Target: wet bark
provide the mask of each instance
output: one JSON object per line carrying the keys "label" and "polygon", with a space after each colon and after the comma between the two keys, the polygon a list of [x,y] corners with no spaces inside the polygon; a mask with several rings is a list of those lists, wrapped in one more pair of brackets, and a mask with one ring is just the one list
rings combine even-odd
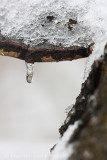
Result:
{"label": "wet bark", "polygon": [[77,97],[76,102],[72,109],[70,110],[64,123],[59,130],[59,131],[62,137],[64,133],[65,133],[69,125],[73,125],[76,121],[79,121],[79,125],[77,129],[76,128],[73,134],[69,139],[69,140],[68,144],[73,145],[74,149],[73,150],[73,154],[69,156],[69,160],[107,160],[107,45],[105,48],[105,53],[103,57],[99,60],[93,63],[92,70],[88,78],[82,85],[81,94]]}
{"label": "wet bark", "polygon": [[24,44],[19,40],[9,39],[5,37],[3,37],[0,33],[0,55],[4,56],[8,56],[24,60],[29,63],[40,62],[50,62],[67,61],[65,60],[71,61],[75,59],[87,57],[92,53],[92,44],[88,46],[87,47],[87,48],[79,46],[64,47],[62,46],[56,46],[49,44],[38,44],[40,45],[33,47],[35,48],[30,48],[30,47]]}

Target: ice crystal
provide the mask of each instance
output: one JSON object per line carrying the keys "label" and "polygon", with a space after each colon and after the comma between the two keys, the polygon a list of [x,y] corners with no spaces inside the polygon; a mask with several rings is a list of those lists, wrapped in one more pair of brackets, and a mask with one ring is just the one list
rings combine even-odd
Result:
{"label": "ice crystal", "polygon": [[27,71],[26,75],[26,79],[28,83],[31,83],[32,82],[33,72],[34,68],[34,64],[25,62],[26,64]]}

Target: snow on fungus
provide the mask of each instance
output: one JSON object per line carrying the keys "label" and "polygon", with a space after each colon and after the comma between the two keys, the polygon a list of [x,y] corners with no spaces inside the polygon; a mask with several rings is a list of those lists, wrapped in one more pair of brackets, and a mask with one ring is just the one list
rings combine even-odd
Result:
{"label": "snow on fungus", "polygon": [[26,44],[32,47],[42,43],[46,43],[56,45],[60,44],[65,47],[76,45],[81,46],[86,46],[94,42],[93,54],[89,58],[86,66],[85,75],[85,80],[86,80],[91,69],[91,66],[95,60],[99,58],[104,52],[104,47],[107,41],[107,0],[81,0],[77,1],[73,0],[58,0],[60,1],[52,0],[25,0],[0,0],[0,31],[2,35],[11,38],[16,39],[20,39]]}

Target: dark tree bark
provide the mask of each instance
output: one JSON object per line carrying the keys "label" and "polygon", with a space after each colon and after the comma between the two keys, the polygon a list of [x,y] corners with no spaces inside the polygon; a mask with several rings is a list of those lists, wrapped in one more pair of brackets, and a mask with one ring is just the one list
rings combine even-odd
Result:
{"label": "dark tree bark", "polygon": [[[72,109],[69,112],[63,126],[59,129],[61,136],[65,133],[69,125],[73,125],[75,122],[79,120],[81,122],[78,127],[74,132],[72,136],[69,139],[68,145],[69,144],[73,144],[74,148],[73,154],[69,155],[69,160],[107,160],[107,51],[107,45],[105,48],[105,53],[101,60],[98,60],[93,64],[91,73],[90,73],[88,78],[82,85],[81,94],[77,97],[76,102]],[[75,110],[74,114],[71,112]]]}

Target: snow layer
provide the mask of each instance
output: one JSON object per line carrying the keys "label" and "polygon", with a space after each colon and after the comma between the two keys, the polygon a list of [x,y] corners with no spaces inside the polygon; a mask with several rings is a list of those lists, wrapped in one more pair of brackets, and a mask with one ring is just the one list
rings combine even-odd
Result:
{"label": "snow layer", "polygon": [[[85,24],[84,26],[82,21],[83,21],[82,17],[86,12],[88,5],[87,0],[84,1],[84,4],[82,1],[78,2],[75,2],[75,0],[58,0],[60,1],[52,0],[29,0],[8,0],[0,0],[0,29],[2,34],[11,37],[24,40],[24,43],[32,45],[36,45],[40,43],[46,42],[53,44],[57,44],[62,43],[62,45],[71,45],[75,43],[80,42],[80,44],[84,42],[83,37],[87,35],[83,35],[85,30],[89,30]],[[69,21],[69,19],[77,20],[78,21],[78,25],[75,24],[71,26],[73,27],[74,25],[74,28],[70,32],[68,26],[71,27],[68,25]],[[46,17],[51,16],[54,18],[51,21]],[[89,42],[89,37],[88,40]]]}
{"label": "snow layer", "polygon": [[107,13],[107,1],[105,0],[99,1],[101,0],[93,0],[93,1],[91,0],[90,7],[88,8],[90,8],[85,16],[87,20],[87,23],[90,27],[92,33],[93,33],[92,37],[95,44],[93,48],[93,54],[88,58],[85,71],[85,75],[84,80],[86,80],[91,70],[91,67],[94,61],[100,58],[104,53],[104,49],[105,45],[107,42],[107,17],[106,19]]}
{"label": "snow layer", "polygon": [[97,43],[95,45],[93,49],[94,49],[93,53],[91,54],[87,60],[86,65],[84,77],[84,82],[86,80],[91,70],[91,67],[94,62],[95,61],[99,59],[101,59],[101,57],[104,53],[104,48],[107,41],[105,40],[107,39],[105,36],[105,39],[101,41],[100,41]]}
{"label": "snow layer", "polygon": [[49,160],[67,160],[72,153],[73,151],[73,145],[69,144],[68,142],[74,131],[78,126],[78,122],[74,122],[76,123],[74,125],[70,125],[66,132],[65,132],[63,136],[59,141],[56,146],[49,158]]}
{"label": "snow layer", "polygon": [[[58,44],[60,43],[65,46],[68,46],[76,44],[81,45],[85,45],[89,44],[94,41],[96,41],[96,36],[97,38],[105,34],[106,30],[106,26],[107,20],[106,21],[107,9],[107,1],[105,0],[81,0],[77,1],[73,0],[58,0],[60,1],[52,0],[18,0],[0,0],[0,29],[2,34],[11,37],[19,39],[23,39],[24,43],[31,45],[30,46],[45,42],[53,44]],[[69,19],[76,20],[78,24],[74,24],[69,26]],[[48,16],[54,16],[52,20],[47,19]],[[70,26],[71,30],[68,30]]]}

